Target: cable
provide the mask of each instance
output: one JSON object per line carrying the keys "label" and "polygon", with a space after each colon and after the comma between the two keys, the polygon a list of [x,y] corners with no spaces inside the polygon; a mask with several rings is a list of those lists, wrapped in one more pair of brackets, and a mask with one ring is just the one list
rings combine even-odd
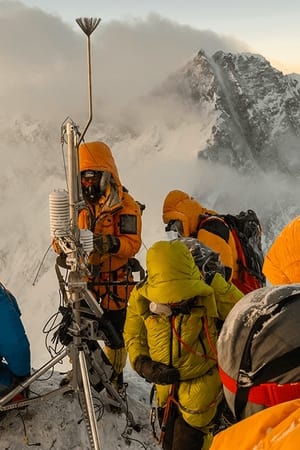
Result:
{"label": "cable", "polygon": [[27,433],[27,432],[24,419],[21,413],[19,412],[18,411],[17,416],[19,416],[22,422],[24,434],[24,440],[27,446],[41,446],[41,444],[40,442],[34,443],[30,443],[29,440]]}
{"label": "cable", "polygon": [[49,251],[52,246],[52,244],[50,244],[45,252],[41,262],[39,266],[35,277],[33,281],[32,285],[35,286],[37,279],[41,270],[42,266],[44,263],[46,257]]}

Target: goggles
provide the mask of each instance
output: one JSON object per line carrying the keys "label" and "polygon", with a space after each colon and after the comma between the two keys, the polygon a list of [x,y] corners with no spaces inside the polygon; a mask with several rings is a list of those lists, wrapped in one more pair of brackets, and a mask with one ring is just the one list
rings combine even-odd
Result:
{"label": "goggles", "polygon": [[84,183],[97,183],[99,182],[101,178],[102,172],[98,171],[90,170],[86,170],[82,172],[81,173],[81,181]]}

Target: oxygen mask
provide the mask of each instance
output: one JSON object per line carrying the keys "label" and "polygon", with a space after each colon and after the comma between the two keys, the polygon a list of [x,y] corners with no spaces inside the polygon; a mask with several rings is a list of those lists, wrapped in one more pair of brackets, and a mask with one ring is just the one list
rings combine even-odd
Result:
{"label": "oxygen mask", "polygon": [[103,194],[103,192],[101,192],[101,180],[103,172],[99,171],[91,170],[86,170],[82,172],[81,173],[81,182],[82,190],[84,197],[93,202],[97,201]]}

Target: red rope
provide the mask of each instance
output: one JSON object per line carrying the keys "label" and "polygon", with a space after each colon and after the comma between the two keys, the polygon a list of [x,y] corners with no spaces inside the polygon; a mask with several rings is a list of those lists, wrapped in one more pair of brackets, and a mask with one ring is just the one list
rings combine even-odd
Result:
{"label": "red rope", "polygon": [[205,315],[203,318],[203,322],[206,334],[209,344],[210,348],[214,354],[217,359],[217,351],[214,342],[212,340],[208,327],[207,317]]}
{"label": "red rope", "polygon": [[175,386],[173,383],[170,388],[170,391],[168,396],[161,426],[161,431],[159,439],[159,444],[162,445],[164,438],[165,435],[167,422],[169,415],[172,402],[173,402],[178,408],[179,404],[175,397]]}
{"label": "red rope", "polygon": [[[210,359],[216,362],[217,360],[214,358],[204,354],[205,353],[200,353],[196,351],[185,342],[183,340],[177,331],[175,327],[175,318],[173,315],[172,320],[172,328],[177,339],[189,352],[198,356],[202,357],[206,359]],[[211,339],[207,325],[205,326],[205,320],[204,322],[204,326],[207,337],[210,347],[215,355],[217,356],[216,350],[211,340]],[[213,347],[212,349],[211,344],[212,343]]]}

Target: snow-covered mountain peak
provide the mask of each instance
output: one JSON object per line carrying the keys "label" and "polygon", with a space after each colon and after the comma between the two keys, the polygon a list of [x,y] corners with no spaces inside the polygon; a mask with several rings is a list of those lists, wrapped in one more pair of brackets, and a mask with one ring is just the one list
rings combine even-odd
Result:
{"label": "snow-covered mountain peak", "polygon": [[[271,66],[269,62],[261,56],[248,53],[235,54],[219,51],[213,55],[211,66],[213,68],[216,80],[216,107],[219,112],[218,118],[212,132],[212,139],[207,148],[200,156],[216,161],[221,161],[235,167],[239,170],[245,171],[261,169],[265,171],[272,170],[287,173],[297,173],[300,164],[295,157],[299,155],[297,149],[299,143],[300,127],[300,91],[298,81],[286,75]],[[198,56],[194,64],[198,64]],[[202,57],[206,63],[206,58]]]}
{"label": "snow-covered mountain peak", "polygon": [[226,53],[220,50],[210,57],[201,49],[197,55],[182,68],[168,78],[154,93],[157,96],[176,98],[183,107],[198,113],[209,107],[211,114],[214,110],[214,121],[210,123],[210,135],[204,148],[198,147],[199,157],[225,164],[247,174],[252,170],[277,171],[284,173],[298,173],[300,166],[298,149],[300,132],[300,87],[297,78],[283,73],[273,67],[263,56],[250,53]]}

